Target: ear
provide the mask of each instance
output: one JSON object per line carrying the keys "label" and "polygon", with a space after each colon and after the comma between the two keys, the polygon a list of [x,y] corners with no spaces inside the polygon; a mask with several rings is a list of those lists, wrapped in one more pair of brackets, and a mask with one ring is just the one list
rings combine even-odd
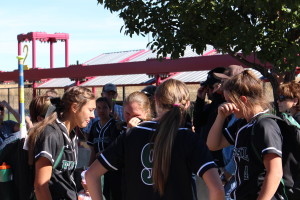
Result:
{"label": "ear", "polygon": [[298,98],[293,98],[293,101],[294,105],[292,106],[296,106],[298,103]]}
{"label": "ear", "polygon": [[247,103],[248,100],[246,96],[240,96],[240,99],[244,104]]}
{"label": "ear", "polygon": [[117,99],[118,95],[117,91],[114,96],[114,99]]}
{"label": "ear", "polygon": [[39,122],[45,119],[43,118],[45,117],[40,116],[37,116],[37,121]]}
{"label": "ear", "polygon": [[185,107],[185,109],[188,109],[190,105],[190,101],[187,101]]}
{"label": "ear", "polygon": [[72,103],[71,107],[71,111],[75,113],[78,111],[78,104],[76,103]]}

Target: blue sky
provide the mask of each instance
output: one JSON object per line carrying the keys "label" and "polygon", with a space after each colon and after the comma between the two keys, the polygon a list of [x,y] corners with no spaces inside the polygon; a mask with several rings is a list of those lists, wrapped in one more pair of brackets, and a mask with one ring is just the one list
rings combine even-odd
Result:
{"label": "blue sky", "polygon": [[[133,37],[125,36],[123,32],[120,34],[120,29],[124,22],[118,17],[116,13],[111,13],[107,10],[103,8],[103,5],[98,5],[96,0],[28,0],[24,1],[18,0],[1,1],[0,12],[0,25],[1,29],[0,36],[0,71],[12,71],[17,69],[17,34],[32,32],[63,33],[70,33],[69,48],[69,63],[74,65],[78,59],[81,64],[103,53],[139,49],[145,49],[148,41],[148,37]],[[45,43],[37,42],[37,67],[42,68],[49,68],[50,63],[49,54],[49,43]],[[54,44],[54,67],[64,67],[64,42],[58,42]],[[32,66],[31,57],[31,43],[21,43],[29,45],[29,53],[25,64]]]}

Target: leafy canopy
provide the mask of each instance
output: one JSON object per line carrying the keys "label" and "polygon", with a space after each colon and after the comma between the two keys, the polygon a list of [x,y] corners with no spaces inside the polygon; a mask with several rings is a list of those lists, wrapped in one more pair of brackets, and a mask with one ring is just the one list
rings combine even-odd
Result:
{"label": "leafy canopy", "polygon": [[[112,12],[118,12],[120,18],[124,19],[124,24],[123,28],[126,35],[132,36],[133,34],[142,35],[150,34],[152,38],[148,45],[161,56],[165,57],[168,53],[173,58],[177,58],[183,55],[187,45],[189,45],[200,54],[205,50],[207,44],[214,46],[214,48],[224,53],[228,53],[233,56],[238,57],[237,53],[242,52],[244,56],[255,52],[256,57],[263,63],[270,63],[273,67],[274,72],[278,72],[291,71],[295,70],[296,66],[300,66],[300,1],[298,0],[168,0],[99,0],[97,1]],[[248,66],[255,68],[265,74],[266,72],[264,67],[253,63],[248,63],[245,61]]]}

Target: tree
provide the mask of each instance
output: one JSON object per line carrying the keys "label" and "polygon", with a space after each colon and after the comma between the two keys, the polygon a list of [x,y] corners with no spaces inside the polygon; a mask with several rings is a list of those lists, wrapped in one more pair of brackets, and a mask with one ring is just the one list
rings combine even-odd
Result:
{"label": "tree", "polygon": [[[152,34],[152,40],[148,44],[152,50],[157,52],[158,56],[164,57],[169,53],[173,59],[182,56],[187,45],[190,45],[199,54],[205,50],[207,44],[211,45],[220,52],[229,54],[242,62],[248,66],[257,70],[270,80],[274,90],[274,96],[276,99],[276,91],[278,84],[276,77],[285,74],[288,81],[294,79],[296,67],[300,65],[300,1],[296,0],[105,0],[107,1],[99,0],[97,1],[112,12],[119,12],[119,17],[124,20],[124,34],[131,36],[134,34],[141,35]],[[244,57],[253,53],[260,63],[247,61]],[[271,70],[265,67],[267,64],[272,66]]]}

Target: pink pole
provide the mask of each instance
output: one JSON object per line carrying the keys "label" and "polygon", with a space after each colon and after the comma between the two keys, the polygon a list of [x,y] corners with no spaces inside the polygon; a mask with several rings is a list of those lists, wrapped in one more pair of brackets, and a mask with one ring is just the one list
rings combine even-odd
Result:
{"label": "pink pole", "polygon": [[21,43],[22,42],[18,41],[18,55],[21,55],[22,52],[21,47]]}
{"label": "pink pole", "polygon": [[161,82],[161,78],[158,73],[157,75],[156,73],[155,77],[156,81],[155,79],[156,85],[157,86],[159,86]]}
{"label": "pink pole", "polygon": [[33,81],[33,85],[32,83],[33,89],[33,95],[32,93],[33,98],[36,97],[36,88],[37,86],[36,81]]}
{"label": "pink pole", "polygon": [[75,82],[76,86],[79,86],[80,84],[80,80],[78,79],[77,78]]}
{"label": "pink pole", "polygon": [[67,38],[65,41],[65,67],[68,67],[69,65],[69,41]]}
{"label": "pink pole", "polygon": [[32,67],[33,69],[36,68],[36,41],[34,37],[32,40]]}
{"label": "pink pole", "polygon": [[50,42],[50,68],[52,69],[54,66],[54,57],[53,50],[54,52],[53,43],[51,40]]}

